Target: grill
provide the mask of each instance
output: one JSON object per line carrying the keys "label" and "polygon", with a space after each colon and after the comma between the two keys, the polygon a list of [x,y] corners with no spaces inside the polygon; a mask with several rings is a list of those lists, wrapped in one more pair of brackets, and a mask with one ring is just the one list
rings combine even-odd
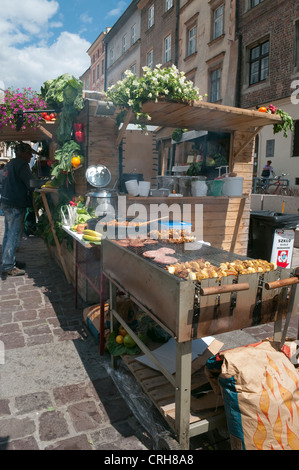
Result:
{"label": "grill", "polygon": [[243,260],[250,258],[201,244],[193,245],[198,249],[186,250],[184,244],[159,242],[153,245],[137,246],[121,246],[115,241],[104,239],[102,243],[103,247],[102,261],[104,275],[110,279],[120,289],[128,293],[135,302],[179,342],[188,341],[192,339],[231,331],[274,321],[287,313],[289,301],[289,286],[293,281],[289,279],[293,274],[292,270],[280,269],[263,273],[242,274],[218,278],[204,279],[200,282],[184,279],[169,273],[166,268],[152,259],[142,256],[145,251],[154,250],[167,247],[175,250],[175,257],[180,262],[186,262],[202,258],[217,266],[224,262],[232,262],[238,259]]}

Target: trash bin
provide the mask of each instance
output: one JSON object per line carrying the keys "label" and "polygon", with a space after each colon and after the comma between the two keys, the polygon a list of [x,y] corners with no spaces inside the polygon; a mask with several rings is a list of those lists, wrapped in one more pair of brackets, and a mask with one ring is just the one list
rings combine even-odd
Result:
{"label": "trash bin", "polygon": [[[257,211],[255,212],[251,212],[250,217],[248,252],[248,256],[252,258],[258,258],[270,261],[274,251],[274,242],[281,241],[281,249],[278,254],[285,258],[287,253],[289,261],[291,259],[294,240],[294,235],[296,227],[299,223],[299,215],[293,214],[286,214],[270,211]],[[286,261],[285,259],[281,266],[284,267],[288,267]]]}

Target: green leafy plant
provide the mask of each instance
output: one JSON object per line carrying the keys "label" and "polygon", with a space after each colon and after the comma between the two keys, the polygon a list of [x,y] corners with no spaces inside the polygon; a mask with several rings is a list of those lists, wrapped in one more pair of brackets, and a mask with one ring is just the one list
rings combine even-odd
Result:
{"label": "green leafy plant", "polygon": [[172,140],[176,141],[174,142],[179,142],[181,140],[184,133],[187,132],[188,129],[184,129],[178,128],[177,130],[176,128],[174,132],[173,130],[172,136]]}
{"label": "green leafy plant", "polygon": [[[72,140],[71,140],[64,143],[62,147],[57,150],[54,155],[55,161],[53,165],[52,164],[51,174],[59,183],[63,182],[65,178],[60,175],[66,175],[70,182],[74,180],[72,164],[71,162],[74,155],[80,155],[81,150],[81,146]],[[80,156],[80,160],[82,157]]]}
{"label": "green leafy plant", "polygon": [[289,129],[292,133],[294,130],[294,123],[292,117],[286,112],[281,109],[278,108],[272,104],[271,104],[267,107],[263,106],[259,108],[259,111],[265,112],[269,114],[278,114],[281,118],[282,121],[274,124],[273,127],[273,133],[276,134],[283,131],[283,135],[285,138],[289,135],[288,134]]}
{"label": "green leafy plant", "polygon": [[[129,69],[125,73],[125,78],[108,89],[107,94],[107,99],[113,102],[114,106],[118,106],[123,110],[132,109],[137,121],[141,118],[145,118],[150,122],[151,118],[148,114],[141,111],[143,103],[150,101],[157,101],[161,98],[190,104],[202,98],[197,87],[194,87],[193,82],[186,79],[184,72],[180,72],[174,65],[169,68],[164,68],[159,64],[153,70],[147,66],[143,67],[143,77],[137,78]],[[147,128],[141,123],[140,128]]]}
{"label": "green leafy plant", "polygon": [[82,94],[83,88],[83,82],[67,73],[53,79],[46,81],[41,88],[41,94],[47,102],[48,106],[54,107],[60,109],[61,111],[59,118],[59,125],[57,129],[57,138],[59,143],[62,144],[71,138],[73,122],[79,111],[84,108],[84,103]]}
{"label": "green leafy plant", "polygon": [[195,163],[191,163],[188,169],[186,174],[189,176],[197,176],[201,174],[202,167],[202,163],[200,162],[193,162]]}
{"label": "green leafy plant", "polygon": [[288,135],[288,131],[294,132],[294,123],[292,117],[287,113],[280,109],[276,109],[276,114],[277,114],[281,117],[282,121],[281,123],[275,123],[273,126],[273,133],[275,134],[281,132],[283,132],[283,136],[286,138]]}

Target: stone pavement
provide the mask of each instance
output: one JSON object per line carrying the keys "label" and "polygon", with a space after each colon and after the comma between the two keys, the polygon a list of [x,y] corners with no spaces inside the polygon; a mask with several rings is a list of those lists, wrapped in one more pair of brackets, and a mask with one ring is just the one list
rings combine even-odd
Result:
{"label": "stone pavement", "polygon": [[[75,310],[74,303],[74,288],[68,284],[60,267],[50,256],[44,243],[40,238],[28,237],[22,239],[17,259],[27,262],[26,276],[2,278],[0,282],[0,450],[146,450],[155,449],[155,436],[166,429],[164,420],[124,367],[114,371],[110,366],[109,354],[100,355],[95,339],[84,326],[82,319],[82,310],[85,305],[81,304]],[[271,324],[218,336],[228,348],[246,344],[273,333]],[[0,216],[0,244],[3,236],[4,220]],[[202,449],[200,438],[194,448]],[[297,331],[294,323],[292,332]]]}

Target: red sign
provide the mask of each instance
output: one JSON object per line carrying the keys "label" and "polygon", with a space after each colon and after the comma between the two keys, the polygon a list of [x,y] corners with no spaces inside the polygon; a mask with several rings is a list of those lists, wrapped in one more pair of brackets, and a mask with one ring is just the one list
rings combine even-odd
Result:
{"label": "red sign", "polygon": [[277,262],[276,263],[278,267],[280,267],[284,268],[288,267],[290,263],[289,256],[289,250],[278,250],[277,258]]}

